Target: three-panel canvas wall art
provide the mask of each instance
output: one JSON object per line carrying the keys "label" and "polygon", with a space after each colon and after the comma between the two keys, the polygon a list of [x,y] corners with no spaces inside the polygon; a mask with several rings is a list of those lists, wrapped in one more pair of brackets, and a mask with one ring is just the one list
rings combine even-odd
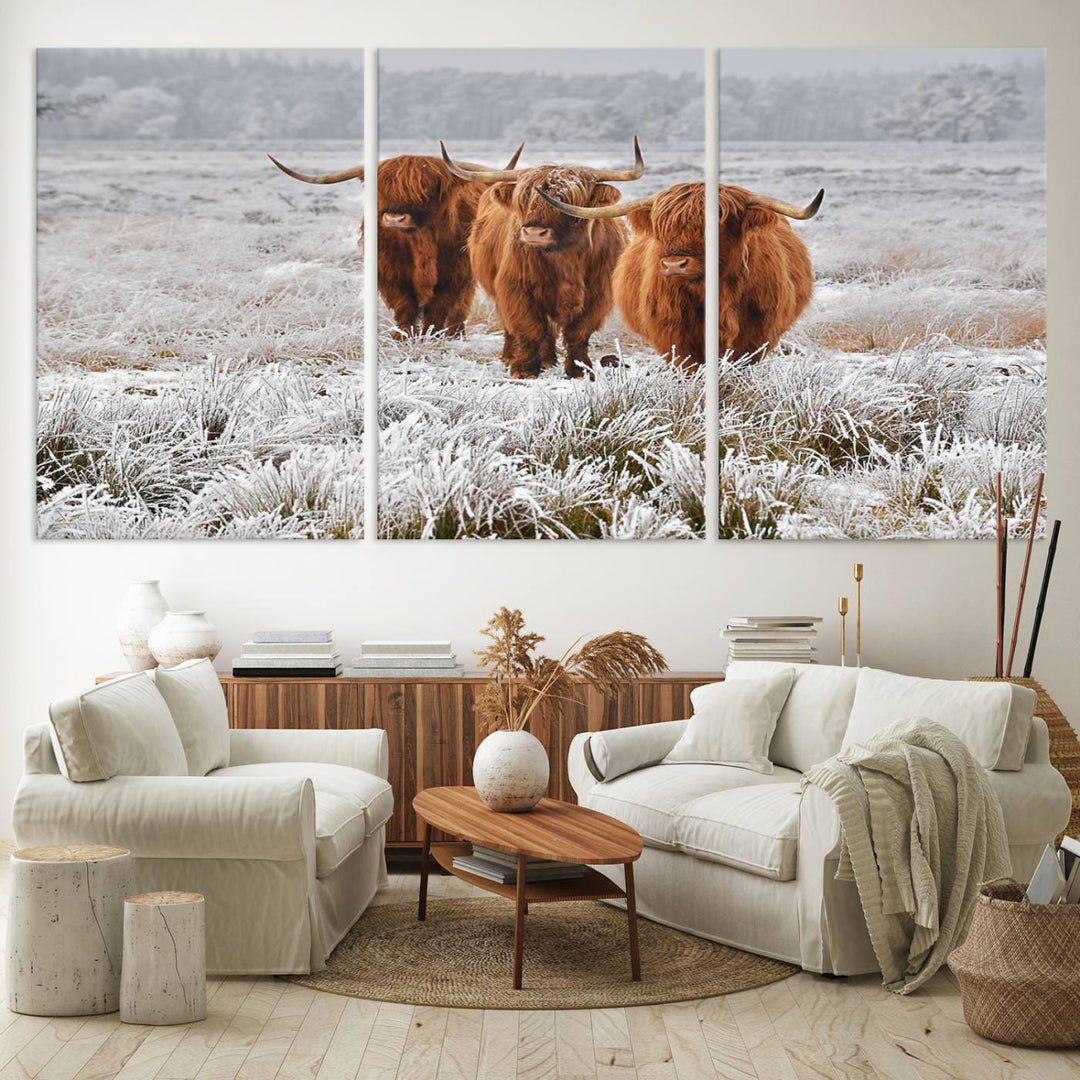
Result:
{"label": "three-panel canvas wall art", "polygon": [[[378,131],[364,131],[364,50],[44,50],[38,53],[37,533],[44,538],[360,538],[373,499],[379,539],[813,539],[973,538],[993,536],[996,473],[1002,473],[1006,515],[1023,531],[1046,454],[1044,53],[1019,49],[723,49],[708,81],[702,49],[382,49],[378,54]],[[364,266],[365,138],[377,142],[377,265]],[[365,286],[378,291],[377,355],[364,353]],[[377,491],[364,490],[367,457],[377,452]],[[377,369],[377,411],[367,410],[370,364]]]}

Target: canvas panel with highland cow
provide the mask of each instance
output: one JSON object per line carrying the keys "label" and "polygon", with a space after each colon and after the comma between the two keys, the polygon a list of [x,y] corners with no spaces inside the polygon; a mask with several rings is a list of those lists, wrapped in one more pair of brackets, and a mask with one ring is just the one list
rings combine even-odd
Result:
{"label": "canvas panel with highland cow", "polygon": [[697,49],[381,49],[379,79],[379,536],[387,538],[695,538],[704,534],[704,55]]}
{"label": "canvas panel with highland cow", "polygon": [[312,188],[283,175],[267,157],[363,161],[363,50],[64,50],[38,52],[38,401],[37,458],[38,536],[52,538],[344,538],[360,536],[363,521],[362,252],[358,246],[362,201],[360,184]]}
{"label": "canvas panel with highland cow", "polygon": [[1045,205],[1044,52],[1030,49],[723,49],[720,55],[720,537],[725,538],[973,538],[994,536],[996,473],[1002,473],[1005,512],[1014,535],[1027,535],[1039,473],[1045,468]]}

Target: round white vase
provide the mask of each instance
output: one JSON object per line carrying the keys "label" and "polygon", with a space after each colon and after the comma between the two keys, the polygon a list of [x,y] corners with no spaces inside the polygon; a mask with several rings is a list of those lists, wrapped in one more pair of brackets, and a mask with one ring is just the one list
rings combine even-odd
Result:
{"label": "round white vase", "polygon": [[206,658],[214,660],[221,649],[222,641],[216,628],[207,620],[203,611],[168,611],[161,622],[151,631],[149,638],[150,651],[161,667],[173,667],[189,660]]}
{"label": "round white vase", "polygon": [[476,749],[473,761],[473,782],[482,801],[493,810],[503,812],[520,812],[530,810],[546,793],[549,777],[548,755],[542,743],[527,731],[498,730],[487,736]]}
{"label": "round white vase", "polygon": [[117,618],[117,631],[122,650],[129,667],[134,671],[149,670],[158,665],[148,646],[149,632],[164,618],[168,605],[159,588],[159,581],[155,579],[131,581],[121,604]]}

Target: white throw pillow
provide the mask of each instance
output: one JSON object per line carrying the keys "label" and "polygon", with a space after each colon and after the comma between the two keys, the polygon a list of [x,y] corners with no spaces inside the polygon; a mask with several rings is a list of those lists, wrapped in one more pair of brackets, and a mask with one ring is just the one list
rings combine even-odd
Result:
{"label": "white throw pillow", "polygon": [[165,700],[146,673],[139,672],[114,679],[50,706],[49,712],[61,771],[69,780],[82,782],[108,779],[116,775],[152,775],[175,776],[187,775],[187,764],[182,743]]}
{"label": "white throw pillow", "polygon": [[789,669],[794,671],[794,683],[778,719],[768,756],[777,765],[803,772],[815,764],[828,759],[840,750],[848,727],[860,668],[811,664],[794,666],[762,661],[734,661],[728,665],[725,674],[727,681],[757,678]]}
{"label": "white throw pillow", "polygon": [[166,702],[183,745],[189,776],[203,776],[215,769],[228,767],[230,759],[230,742],[227,705],[218,676],[210,659],[199,659],[186,662],[169,669],[157,668],[151,673],[155,683]]}
{"label": "white throw pillow", "polygon": [[794,671],[789,666],[780,672],[759,678],[716,683],[696,688],[691,694],[693,713],[681,738],[662,763],[712,763],[740,767],[767,774],[773,772],[773,765],[768,756],[768,750],[778,719],[794,680]]}
{"label": "white throw pillow", "polygon": [[865,667],[859,677],[844,747],[861,742],[899,720],[925,718],[935,721],[961,738],[977,761],[987,769],[1014,771],[1022,769],[1037,696],[1033,690],[1012,684],[940,680],[908,676]]}

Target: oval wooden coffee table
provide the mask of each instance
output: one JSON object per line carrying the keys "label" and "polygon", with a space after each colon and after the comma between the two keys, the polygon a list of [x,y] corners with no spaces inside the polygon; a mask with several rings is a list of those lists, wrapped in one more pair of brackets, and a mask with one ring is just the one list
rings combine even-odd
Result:
{"label": "oval wooden coffee table", "polygon": [[[412,807],[424,823],[418,919],[425,920],[430,855],[448,872],[477,887],[516,901],[513,959],[513,989],[521,989],[525,914],[529,903],[618,898],[626,899],[632,980],[641,980],[632,862],[642,854],[642,839],[635,830],[611,817],[580,806],[545,798],[532,810],[522,813],[493,812],[481,801],[474,787],[446,787],[427,788],[416,795]],[[470,854],[474,842],[517,855],[516,883],[510,885],[494,882],[453,867],[454,856]],[[526,869],[528,857],[580,864],[623,864],[625,876],[625,891],[595,869],[588,869],[583,877],[565,880],[526,882]],[[431,843],[433,826],[462,839],[465,843]]]}

